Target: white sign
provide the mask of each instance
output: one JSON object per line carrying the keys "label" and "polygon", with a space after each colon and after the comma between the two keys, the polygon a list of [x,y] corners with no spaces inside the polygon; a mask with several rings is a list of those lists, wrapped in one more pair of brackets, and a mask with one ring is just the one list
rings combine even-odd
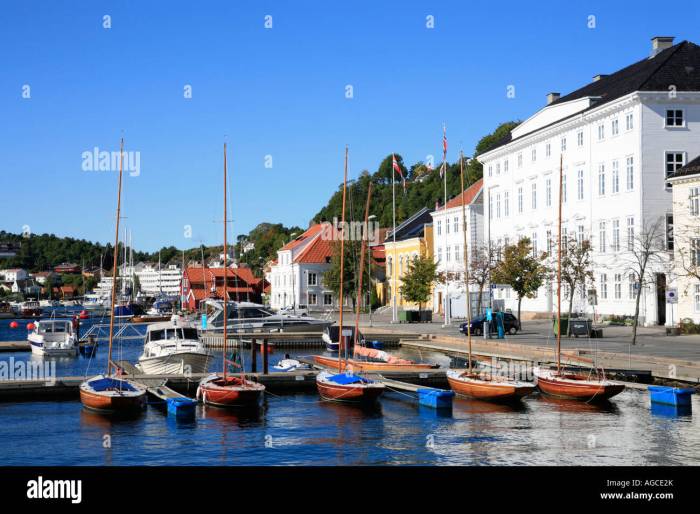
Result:
{"label": "white sign", "polygon": [[667,288],[666,291],[666,302],[670,304],[675,304],[678,302],[677,293],[678,295],[677,288]]}

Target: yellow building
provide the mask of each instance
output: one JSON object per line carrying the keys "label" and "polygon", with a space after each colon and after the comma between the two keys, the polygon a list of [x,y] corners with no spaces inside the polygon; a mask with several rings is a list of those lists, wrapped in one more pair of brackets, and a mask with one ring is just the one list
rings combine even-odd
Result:
{"label": "yellow building", "polygon": [[396,227],[396,234],[389,232],[384,243],[386,259],[387,299],[387,305],[392,305],[395,297],[397,308],[407,310],[413,310],[418,309],[418,305],[404,300],[400,292],[402,283],[402,278],[407,272],[411,259],[419,257],[432,257],[433,239],[432,219],[429,209],[424,208]]}

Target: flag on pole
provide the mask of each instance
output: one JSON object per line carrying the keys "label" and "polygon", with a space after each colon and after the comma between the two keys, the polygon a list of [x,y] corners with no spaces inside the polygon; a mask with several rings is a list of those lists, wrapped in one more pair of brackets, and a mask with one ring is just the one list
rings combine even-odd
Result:
{"label": "flag on pole", "polygon": [[446,164],[447,142],[446,133],[446,129],[444,125],[443,126],[443,161],[442,165],[440,169],[440,178],[443,178],[443,176],[445,172]]}
{"label": "flag on pole", "polygon": [[392,164],[394,171],[399,172],[397,173],[401,176],[404,193],[406,190],[406,181],[401,169],[398,163],[394,154],[392,154]]}

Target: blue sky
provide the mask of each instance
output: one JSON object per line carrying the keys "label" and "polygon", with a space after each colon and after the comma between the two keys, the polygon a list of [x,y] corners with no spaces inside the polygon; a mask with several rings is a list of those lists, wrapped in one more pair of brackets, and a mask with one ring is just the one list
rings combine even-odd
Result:
{"label": "blue sky", "polygon": [[[12,1],[4,1],[0,19],[0,163],[4,189],[0,203],[0,229],[21,233],[24,224],[37,234],[46,232],[106,242],[112,240],[116,191],[115,173],[82,170],[82,153],[93,149],[116,150],[123,133],[127,150],[140,152],[140,176],[125,178],[123,212],[137,249],[152,250],[171,244],[180,248],[221,243],[222,144],[225,137],[230,147],[231,238],[263,221],[305,226],[342,181],[343,145],[350,146],[350,176],[375,167],[390,152],[402,153],[407,165],[440,153],[442,122],[447,124],[451,160],[455,160],[461,143],[468,155],[479,138],[507,119],[524,119],[544,105],[548,91],[568,92],[589,82],[594,75],[614,71],[648,55],[652,35],[667,35],[700,43],[700,9],[695,1],[675,1],[665,9],[653,2],[585,2],[537,1],[534,8],[521,2],[449,1],[266,2],[262,1]],[[507,85],[515,85],[515,99],[506,98]],[[111,16],[112,29],[103,29],[103,15]],[[185,85],[192,85],[192,99],[183,98]],[[345,98],[345,86],[353,85],[354,98]],[[426,28],[426,16],[434,16],[435,28]],[[264,27],[266,15],[272,15],[272,30]],[[588,28],[588,15],[595,15],[595,29]],[[22,98],[24,85],[29,85],[31,98]],[[265,156],[272,155],[272,168],[265,168]]]}

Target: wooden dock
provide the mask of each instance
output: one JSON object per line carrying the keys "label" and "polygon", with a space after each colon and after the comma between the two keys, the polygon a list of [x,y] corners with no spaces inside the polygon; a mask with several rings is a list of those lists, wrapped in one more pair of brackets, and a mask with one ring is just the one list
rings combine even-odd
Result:
{"label": "wooden dock", "polygon": [[8,341],[0,342],[0,352],[18,352],[31,351],[31,347],[28,341]]}
{"label": "wooden dock", "polygon": [[[266,342],[271,346],[289,348],[323,348],[325,344],[322,338],[322,332],[286,332],[282,331],[274,332],[262,331],[254,332],[240,332],[228,335],[228,347],[248,347]],[[371,330],[361,332],[367,341],[381,341],[386,348],[395,348],[399,347],[401,339],[410,338],[411,334],[390,331]],[[223,348],[223,334],[216,332],[201,332],[200,339],[208,348]]]}

